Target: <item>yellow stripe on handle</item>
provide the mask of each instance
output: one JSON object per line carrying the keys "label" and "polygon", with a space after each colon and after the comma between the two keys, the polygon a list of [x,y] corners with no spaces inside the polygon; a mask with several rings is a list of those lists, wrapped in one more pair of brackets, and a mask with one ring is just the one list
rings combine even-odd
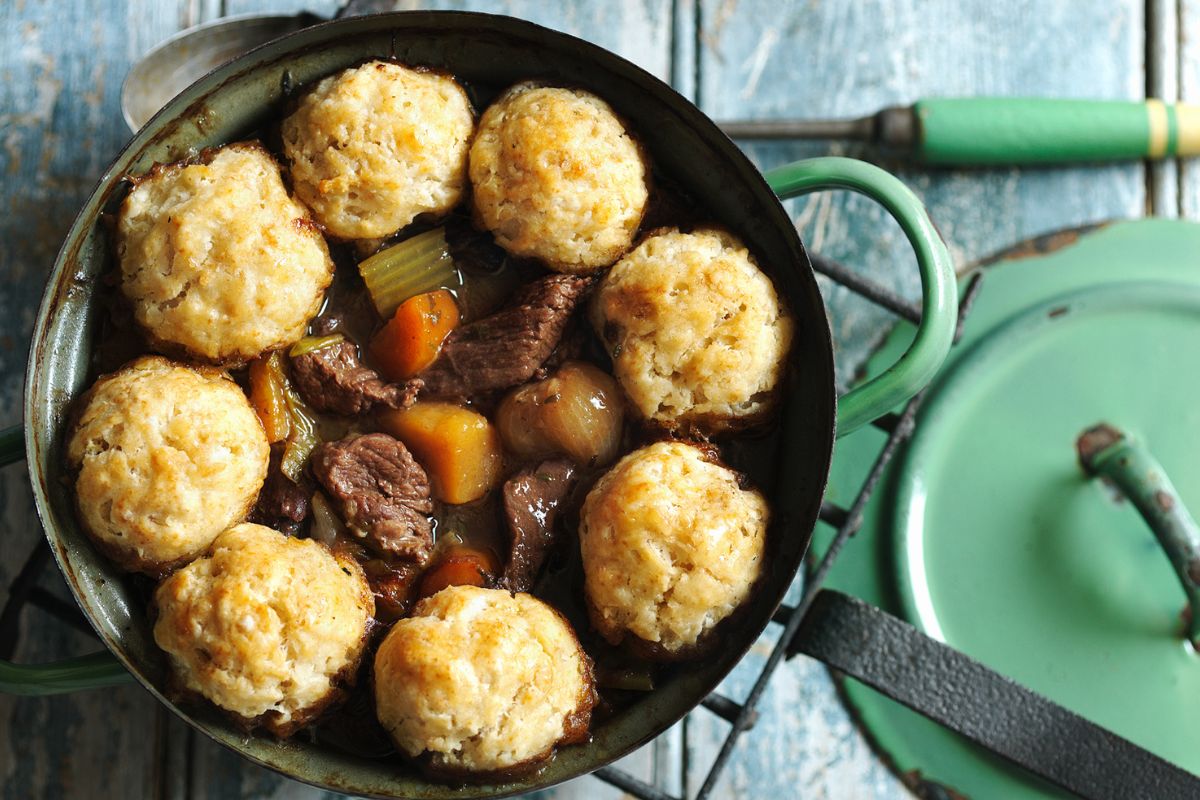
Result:
{"label": "yellow stripe on handle", "polygon": [[1200,106],[1181,103],[1175,105],[1175,113],[1178,129],[1176,153],[1181,156],[1193,156],[1200,155]]}
{"label": "yellow stripe on handle", "polygon": [[1166,106],[1160,99],[1150,98],[1145,103],[1147,113],[1148,129],[1148,136],[1147,155],[1151,158],[1158,159],[1167,155],[1170,136],[1170,122]]}
{"label": "yellow stripe on handle", "polygon": [[1200,155],[1200,106],[1181,103],[1168,105],[1157,99],[1146,99],[1147,117],[1149,131],[1148,144],[1148,156],[1154,159],[1173,156],[1191,156]]}

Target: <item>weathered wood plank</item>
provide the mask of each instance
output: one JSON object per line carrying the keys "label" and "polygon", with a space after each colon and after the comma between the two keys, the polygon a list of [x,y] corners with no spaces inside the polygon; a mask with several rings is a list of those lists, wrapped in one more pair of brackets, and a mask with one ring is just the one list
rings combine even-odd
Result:
{"label": "weathered wood plank", "polygon": [[[1177,26],[1179,53],[1178,85],[1179,99],[1193,103],[1200,103],[1200,0],[1180,0],[1178,5],[1179,15]],[[1179,171],[1181,216],[1189,219],[1200,220],[1200,159],[1194,158],[1180,161]]]}
{"label": "weathered wood plank", "polygon": [[[701,4],[700,103],[715,118],[854,116],[925,97],[988,94],[1140,98],[1144,90],[1142,1],[1099,4],[1051,2],[997,4],[980,0],[902,1],[812,3],[799,0],[705,0]],[[897,164],[884,164],[899,173],[925,201],[960,264],[1039,232],[1106,218],[1141,215],[1147,186],[1142,165],[1032,170],[929,171]],[[799,658],[782,669],[768,688],[758,726],[738,750],[718,793],[722,796],[893,797],[905,792],[874,758],[838,703],[823,667]],[[795,202],[795,217],[809,248],[863,270],[915,297],[919,285],[899,227],[869,201],[842,193],[824,193]],[[891,319],[838,287],[826,293],[843,373],[853,368]],[[729,726],[698,711],[689,718],[689,788],[699,787]],[[858,147],[841,144],[782,143],[746,147],[764,169],[816,154],[870,155]],[[764,656],[767,636],[725,684],[727,693],[739,699],[748,689]]]}
{"label": "weathered wood plank", "polygon": [[[534,0],[505,0],[501,3],[482,0],[398,0],[391,5],[396,10],[440,9],[476,11],[510,15],[581,37],[620,54],[664,80],[669,78],[671,71],[672,4],[669,0],[621,0],[614,2],[545,3]],[[301,10],[332,16],[341,4],[333,0],[319,0],[315,2],[297,2],[293,0],[226,0],[226,13],[294,13]]]}
{"label": "weathered wood plank", "polygon": [[699,62],[697,51],[697,25],[699,6],[697,0],[675,0],[673,7],[674,18],[670,83],[674,89],[690,100],[696,102],[697,83]]}
{"label": "weathered wood plank", "polygon": [[[813,4],[797,0],[724,3],[708,0],[703,7],[700,97],[704,109],[715,117],[853,116],[928,96],[988,94],[1138,98],[1144,95],[1142,5],[1136,0],[1084,7],[1064,1],[999,6],[985,2],[874,2]],[[1028,170],[930,171],[887,163],[923,197],[958,261],[964,262],[1037,232],[1109,217],[1141,215],[1145,201],[1144,169],[1139,165]],[[809,247],[850,263],[890,272],[901,289],[913,294],[917,284],[899,228],[875,205],[856,196],[828,193],[801,200],[796,209]],[[833,153],[869,155],[857,145],[759,144],[746,149],[765,169],[804,156]],[[837,333],[845,340],[868,342],[879,320],[836,313]],[[829,299],[838,311],[847,300],[843,292],[834,291]],[[776,21],[767,29],[757,22],[765,17]],[[842,367],[858,358],[852,351]]]}
{"label": "weathered wood plank", "polygon": [[[1179,8],[1175,0],[1149,0],[1146,4],[1146,94],[1169,103],[1179,100]],[[1181,214],[1180,165],[1176,159],[1150,164],[1150,180],[1149,213],[1159,217],[1176,218]]]}
{"label": "weathered wood plank", "polygon": [[288,14],[293,14],[306,11],[326,17],[332,17],[340,9],[343,4],[337,0],[314,0],[313,2],[299,3],[292,0],[223,0],[223,10],[222,15],[229,16],[247,14],[271,14],[275,13]]}
{"label": "weathered wood plank", "polygon": [[[145,1],[66,4],[47,1],[0,5],[0,173],[6,175],[0,193],[5,213],[0,218],[0,307],[7,311],[0,319],[0,424],[19,424],[22,377],[34,315],[45,276],[79,204],[128,136],[119,112],[119,85],[133,58],[182,26],[196,21],[192,4]],[[0,698],[0,789],[3,798],[156,797],[165,778],[160,767],[166,753],[158,742],[167,715],[142,689],[133,687],[45,699]],[[0,475],[0,494],[4,510],[0,525],[0,596],[6,593],[10,579],[41,536],[25,471],[15,466]],[[47,661],[96,649],[98,644],[33,608],[25,613],[18,661]],[[70,596],[57,571],[49,567],[41,584],[64,598]]]}

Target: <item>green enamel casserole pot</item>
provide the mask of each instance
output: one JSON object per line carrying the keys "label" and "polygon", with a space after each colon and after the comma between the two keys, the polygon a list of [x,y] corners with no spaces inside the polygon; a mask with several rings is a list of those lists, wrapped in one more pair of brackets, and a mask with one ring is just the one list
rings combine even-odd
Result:
{"label": "green enamel casserole pot", "polygon": [[[49,666],[0,663],[0,690],[34,695],[79,690],[135,679],[196,729],[252,760],[296,779],[340,792],[381,797],[456,798],[501,796],[539,789],[597,769],[653,738],[682,717],[714,688],[759,636],[786,592],[805,555],[823,496],[835,437],[875,419],[913,395],[931,379],[948,352],[955,323],[957,291],[949,255],[916,197],[895,178],[868,164],[835,157],[795,163],[763,176],[712,121],[670,87],[627,61],[584,41],[511,18],[456,12],[411,12],[340,20],[311,27],[265,45],[207,75],[175,98],[138,133],[109,168],[75,220],[50,275],[35,327],[26,381],[23,429],[0,435],[0,454],[9,461],[26,458],[39,514],[58,566],[109,651]],[[94,549],[77,524],[61,448],[71,405],[90,379],[89,364],[102,311],[95,299],[102,276],[112,268],[106,215],[113,213],[126,191],[126,178],[207,147],[241,139],[277,118],[290,90],[375,56],[446,69],[468,84],[479,106],[516,80],[532,79],[584,87],[609,101],[641,138],[658,173],[667,176],[698,202],[697,216],[725,225],[743,237],[789,302],[797,321],[784,414],[775,435],[780,438],[766,491],[776,511],[764,577],[739,626],[730,630],[716,656],[670,673],[655,691],[593,726],[591,742],[564,748],[542,772],[517,783],[460,787],[427,782],[399,758],[371,759],[298,739],[282,742],[263,736],[246,736],[210,707],[176,707],[165,697],[165,661],[153,642],[146,611],[120,572]],[[829,323],[807,254],[779,199],[821,189],[849,189],[872,197],[897,218],[915,251],[923,282],[923,322],[908,350],[893,367],[837,402]]]}

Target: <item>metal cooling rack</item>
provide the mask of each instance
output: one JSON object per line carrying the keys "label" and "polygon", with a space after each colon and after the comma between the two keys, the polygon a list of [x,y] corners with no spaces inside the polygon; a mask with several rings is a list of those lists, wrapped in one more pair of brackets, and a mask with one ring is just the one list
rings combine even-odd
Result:
{"label": "metal cooling rack", "polygon": [[[781,604],[770,622],[782,626],[782,633],[743,703],[714,692],[702,700],[700,705],[728,722],[731,728],[700,789],[689,799],[666,793],[614,766],[602,767],[592,775],[642,800],[708,800],[728,763],[739,738],[753,726],[758,716],[757,706],[773,674],[784,659],[793,656],[792,642],[803,618],[848,539],[858,531],[862,523],[862,511],[876,489],[882,473],[903,442],[912,435],[923,394],[916,395],[899,414],[892,413],[872,423],[889,435],[852,504],[847,508],[823,501],[818,518],[838,530],[826,553],[807,576],[801,600],[794,606]],[[48,541],[40,540],[10,585],[8,598],[0,614],[0,658],[11,660],[19,644],[20,616],[27,605],[39,608],[68,625],[98,639],[89,622],[75,605],[56,596],[36,584],[51,556]],[[915,325],[921,320],[921,309],[890,290],[854,273],[839,263],[815,255],[811,260],[814,270],[872,303]],[[969,280],[961,297],[955,341],[961,336],[962,325],[979,290],[981,273],[975,272]]]}

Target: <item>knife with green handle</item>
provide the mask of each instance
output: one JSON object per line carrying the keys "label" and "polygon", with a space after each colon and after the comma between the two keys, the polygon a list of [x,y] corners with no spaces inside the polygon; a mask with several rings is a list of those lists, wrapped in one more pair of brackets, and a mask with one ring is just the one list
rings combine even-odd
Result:
{"label": "knife with green handle", "polygon": [[1155,159],[1200,155],[1200,105],[1168,103],[1153,98],[1142,101],[1111,101],[1033,98],[980,98],[924,99],[910,106],[886,108],[871,116],[846,120],[769,120],[721,123],[727,134],[736,139],[852,139],[870,142],[887,151],[930,165],[965,166],[1015,165]]}

